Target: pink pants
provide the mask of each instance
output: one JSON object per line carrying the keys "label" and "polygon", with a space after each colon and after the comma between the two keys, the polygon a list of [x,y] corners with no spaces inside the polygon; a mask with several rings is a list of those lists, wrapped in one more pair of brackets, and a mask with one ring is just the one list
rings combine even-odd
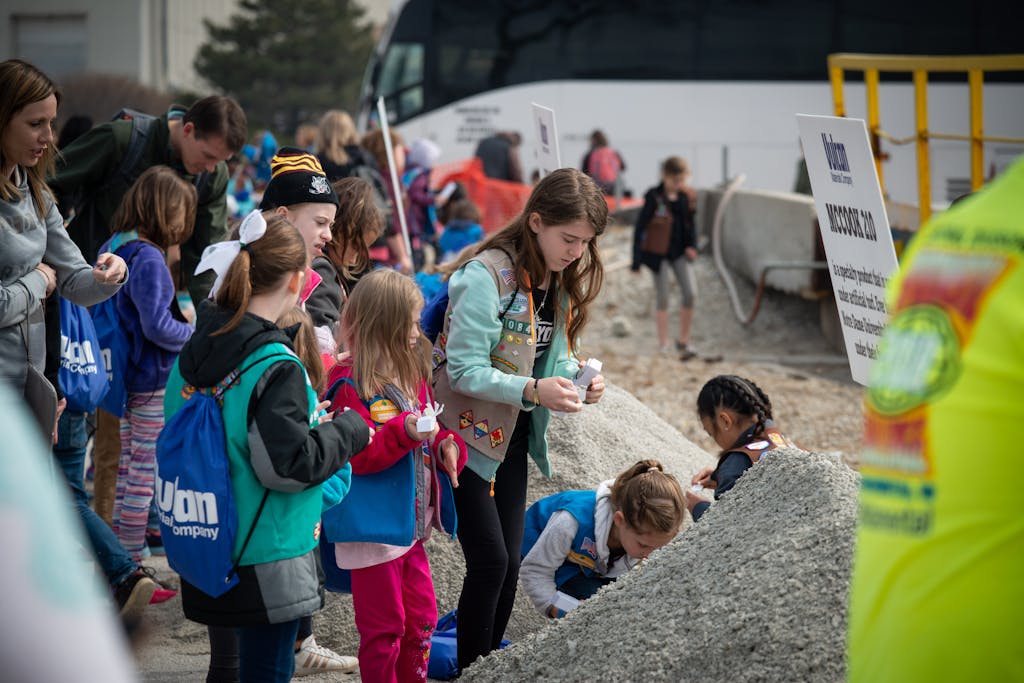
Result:
{"label": "pink pants", "polygon": [[426,682],[431,637],[437,623],[437,609],[429,564],[422,541],[418,541],[405,555],[386,563],[351,571],[352,591],[356,625],[360,636],[358,656],[361,680],[366,683]]}

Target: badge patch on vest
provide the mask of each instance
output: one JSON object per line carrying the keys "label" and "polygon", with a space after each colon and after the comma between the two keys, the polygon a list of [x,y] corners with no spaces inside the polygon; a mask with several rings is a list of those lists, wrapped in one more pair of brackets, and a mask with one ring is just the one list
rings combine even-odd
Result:
{"label": "badge patch on vest", "polygon": [[499,311],[506,311],[506,315],[513,315],[511,316],[521,315],[528,310],[528,297],[524,294],[520,292],[518,293],[511,293],[504,296],[499,299]]}
{"label": "badge patch on vest", "polygon": [[504,442],[503,429],[499,427],[489,433],[492,448],[496,448]]}
{"label": "badge patch on vest", "polygon": [[594,540],[586,536],[581,543],[581,550],[582,550],[594,558],[598,558],[598,553],[596,543]]}
{"label": "badge patch on vest", "polygon": [[480,439],[489,434],[489,426],[487,420],[483,420],[474,424],[474,439]]}
{"label": "badge patch on vest", "polygon": [[567,555],[567,561],[590,570],[595,570],[595,560],[581,553],[571,552]]}
{"label": "badge patch on vest", "polygon": [[504,283],[508,286],[513,286],[515,282],[515,276],[512,270],[504,268],[498,271],[499,275]]}
{"label": "badge patch on vest", "polygon": [[385,398],[379,398],[369,405],[369,412],[372,420],[380,426],[400,414],[399,411],[393,402]]}
{"label": "badge patch on vest", "polygon": [[772,432],[767,435],[773,444],[778,447],[782,447],[787,445],[785,438],[779,433]]}
{"label": "badge patch on vest", "polygon": [[460,414],[459,419],[459,428],[464,429],[469,428],[473,423],[474,419],[472,410],[468,410]]}
{"label": "badge patch on vest", "polygon": [[314,540],[319,540],[321,532],[321,522],[318,520],[315,525],[313,534]]}
{"label": "badge patch on vest", "polygon": [[513,373],[518,373],[518,367],[509,361],[505,359],[495,355],[491,355],[490,359],[492,363],[496,363],[505,367],[509,369]]}
{"label": "badge patch on vest", "polygon": [[759,440],[746,445],[744,448],[757,451],[763,450],[770,447],[771,443],[765,440]]}

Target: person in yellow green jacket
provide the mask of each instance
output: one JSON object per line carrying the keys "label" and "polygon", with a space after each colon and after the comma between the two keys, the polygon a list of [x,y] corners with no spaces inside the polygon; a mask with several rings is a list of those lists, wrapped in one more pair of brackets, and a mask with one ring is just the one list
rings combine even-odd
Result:
{"label": "person in yellow green jacket", "polygon": [[1020,461],[1020,430],[1024,423],[1024,162],[1020,160],[987,188],[956,205],[927,224],[915,238],[889,291],[890,321],[883,336],[867,393],[860,513],[850,601],[848,647],[850,682],[998,681],[1024,680],[1024,650],[1018,641],[1024,628],[1024,514],[1020,511],[1024,474]]}

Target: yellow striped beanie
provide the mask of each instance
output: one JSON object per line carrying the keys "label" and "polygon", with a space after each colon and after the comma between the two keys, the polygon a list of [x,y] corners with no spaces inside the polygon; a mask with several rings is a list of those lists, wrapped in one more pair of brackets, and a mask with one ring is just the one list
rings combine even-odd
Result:
{"label": "yellow striped beanie", "polygon": [[292,147],[281,147],[271,161],[271,179],[266,187],[260,206],[262,210],[305,203],[329,203],[338,204],[338,199],[326,176],[317,157],[304,150]]}

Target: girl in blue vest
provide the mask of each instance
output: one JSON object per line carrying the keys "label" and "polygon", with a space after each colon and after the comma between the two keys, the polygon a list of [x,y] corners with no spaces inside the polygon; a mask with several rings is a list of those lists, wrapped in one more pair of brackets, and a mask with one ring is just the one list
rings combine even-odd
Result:
{"label": "girl in blue vest", "polygon": [[[130,263],[132,276],[115,298],[118,319],[127,336],[129,350],[124,375],[127,397],[124,416],[120,418],[121,449],[111,527],[135,563],[141,561],[146,543],[147,522],[154,493],[157,439],[164,424],[163,403],[166,382],[179,351],[192,334],[193,327],[172,317],[171,309],[175,288],[166,260],[166,250],[187,240],[192,233],[197,197],[195,187],[167,166],[154,166],[143,173],[128,191],[113,217],[113,236],[101,247],[100,252],[114,252]],[[161,598],[174,597],[163,592]]]}
{"label": "girl in blue vest", "polygon": [[458,486],[458,473],[466,462],[466,446],[458,433],[416,423],[423,410],[434,402],[431,387],[431,346],[418,328],[423,299],[414,281],[394,270],[380,269],[362,278],[345,305],[340,330],[351,356],[333,370],[334,410],[359,416],[376,431],[371,444],[352,458],[352,486],[340,504],[324,513],[324,527],[328,540],[334,542],[338,567],[350,570],[355,622],[360,635],[359,658],[360,676],[364,682],[426,681],[430,639],[437,620],[435,594],[424,545],[433,527],[454,535],[455,521],[452,488]]}
{"label": "girl in blue vest", "polygon": [[294,648],[300,618],[320,608],[322,599],[317,558],[322,505],[320,485],[345,466],[350,455],[364,449],[372,434],[357,415],[339,413],[317,420],[317,397],[294,350],[293,338],[273,322],[297,304],[308,264],[307,249],[300,234],[283,216],[252,214],[241,224],[240,240],[210,245],[197,271],[216,270],[215,301],[201,303],[195,332],[183,349],[169,380],[164,404],[168,419],[184,404],[186,386],[205,388],[231,382],[222,399],[227,452],[238,523],[235,554],[251,531],[243,554],[237,558],[240,583],[216,599],[182,580],[182,604],[186,618],[206,625],[236,628],[239,637],[240,681],[289,681],[296,667]]}
{"label": "girl in blue vest", "polygon": [[553,619],[565,614],[564,596],[584,600],[672,540],[681,528],[686,512],[682,488],[675,477],[665,472],[661,462],[643,459],[621,473],[616,479],[602,482],[596,491],[568,491],[543,498],[532,505],[526,512],[520,577],[523,588],[538,611]]}
{"label": "girl in blue vest", "polygon": [[[711,379],[702,388],[697,398],[698,414],[704,429],[722,449],[716,467],[704,468],[693,477],[691,485],[714,489],[715,501],[731,489],[742,474],[771,450],[782,446],[797,447],[794,443],[777,429],[773,423],[772,406],[768,397],[753,381],[734,375],[720,375]],[[710,506],[712,502],[688,489],[685,493],[687,507],[696,522]]]}

